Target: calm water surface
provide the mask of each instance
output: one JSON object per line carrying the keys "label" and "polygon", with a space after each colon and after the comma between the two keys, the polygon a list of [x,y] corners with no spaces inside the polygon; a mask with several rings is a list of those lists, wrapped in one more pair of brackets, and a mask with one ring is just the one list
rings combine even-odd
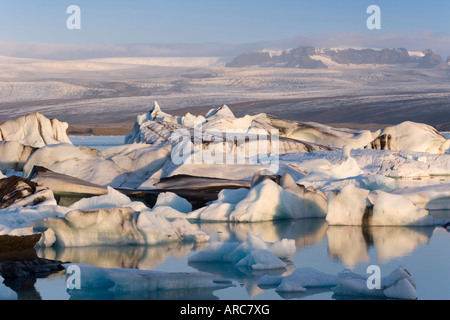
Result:
{"label": "calm water surface", "polygon": [[[280,295],[272,288],[260,288],[257,283],[259,278],[264,274],[277,275],[288,275],[298,267],[311,267],[326,273],[336,274],[348,268],[363,275],[369,265],[379,265],[383,276],[388,274],[401,265],[406,267],[416,282],[419,299],[445,300],[450,299],[450,278],[448,272],[450,265],[450,257],[448,248],[450,241],[450,232],[440,227],[372,227],[368,228],[340,226],[329,226],[324,219],[304,219],[295,221],[243,224],[214,223],[198,225],[201,229],[212,236],[211,241],[244,241],[249,234],[260,234],[265,241],[275,242],[283,238],[294,239],[296,244],[296,254],[291,259],[287,268],[274,271],[253,271],[236,267],[232,264],[214,263],[188,263],[188,257],[208,245],[183,244],[175,243],[168,245],[117,248],[113,247],[78,248],[49,248],[37,252],[40,257],[76,263],[85,263],[108,268],[123,268],[172,272],[206,272],[229,279],[235,280],[236,286],[211,292],[199,292],[196,297],[190,292],[176,291],[157,296],[153,293],[136,293],[135,299],[204,299],[259,300],[304,299],[324,300],[337,299],[329,289],[309,290],[303,293]],[[38,279],[34,286],[43,299],[72,299],[66,290],[65,276],[62,272],[45,279]],[[99,293],[88,297],[81,295],[72,298],[81,299],[123,299],[124,297],[106,296]],[[437,218],[450,218],[450,212],[435,212]]]}

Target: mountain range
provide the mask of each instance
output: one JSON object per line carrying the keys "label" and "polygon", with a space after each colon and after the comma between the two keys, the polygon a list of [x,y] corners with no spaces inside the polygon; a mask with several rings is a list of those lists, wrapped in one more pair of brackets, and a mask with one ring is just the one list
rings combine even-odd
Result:
{"label": "mountain range", "polygon": [[225,65],[228,67],[248,67],[252,66],[267,67],[293,68],[310,69],[326,69],[332,65],[363,65],[367,64],[372,65],[401,65],[412,64],[419,68],[449,68],[450,57],[445,61],[436,53],[432,49],[428,49],[421,52],[411,52],[404,48],[386,49],[355,49],[351,48],[345,49],[317,49],[311,46],[302,46],[297,48],[287,50],[280,52],[272,52],[269,50],[260,50],[247,52],[238,56],[230,62]]}

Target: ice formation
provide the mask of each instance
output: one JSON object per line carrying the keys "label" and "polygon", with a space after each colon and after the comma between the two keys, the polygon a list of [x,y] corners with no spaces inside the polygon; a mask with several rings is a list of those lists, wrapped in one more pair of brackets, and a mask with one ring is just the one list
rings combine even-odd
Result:
{"label": "ice formation", "polygon": [[201,231],[184,219],[169,221],[163,216],[149,209],[144,203],[137,201],[132,201],[126,196],[112,188],[108,188],[108,194],[79,200],[67,208],[66,214],[62,217],[41,219],[33,222],[33,228],[39,231],[52,230],[55,236],[55,245],[63,247],[76,247],[106,245],[150,245],[178,241],[193,241],[200,242],[209,241],[209,236]]}
{"label": "ice formation", "polygon": [[12,176],[8,178],[0,179],[0,209],[8,208],[33,206],[50,200],[54,200],[54,196],[52,191],[48,187],[40,185],[23,178],[15,176]]}
{"label": "ice formation", "polygon": [[429,214],[428,210],[418,207],[410,200],[403,196],[378,190],[372,193],[368,190],[359,188],[352,185],[348,185],[337,192],[330,192],[328,196],[328,210],[326,220],[331,225],[362,225],[385,226],[430,226],[434,225],[433,217]]}
{"label": "ice formation", "polygon": [[63,264],[67,271],[72,266],[79,268],[81,274],[80,289],[74,289],[74,294],[79,290],[84,293],[87,291],[92,290],[115,293],[119,292],[122,294],[140,293],[156,291],[182,290],[195,289],[203,289],[207,288],[214,289],[221,289],[234,285],[230,280],[221,278],[210,274],[197,272],[191,273],[184,272],[176,273],[148,270],[125,269],[111,268],[103,268],[86,264]]}
{"label": "ice formation", "polygon": [[36,147],[38,148],[46,145],[64,143],[71,143],[66,133],[68,127],[68,123],[60,121],[56,119],[49,119],[39,113],[33,113],[14,120],[7,121],[0,126],[0,140],[5,141],[15,141],[27,146]]}
{"label": "ice formation", "polygon": [[36,148],[24,145],[16,141],[0,141],[0,159],[3,159],[0,163],[0,170],[5,170],[12,169],[16,171],[22,171],[24,165],[33,152],[37,149]]}
{"label": "ice formation", "polygon": [[369,148],[379,150],[407,150],[419,152],[425,152],[433,154],[444,154],[450,146],[450,140],[446,138],[435,129],[428,125],[407,121],[394,126],[385,128],[380,133],[379,137],[366,146]]}
{"label": "ice formation", "polygon": [[370,289],[367,283],[368,281],[368,277],[354,273],[349,270],[346,270],[338,274],[338,279],[337,286],[333,288],[334,294],[338,296],[355,296],[362,297],[360,296],[372,297],[411,300],[415,300],[419,297],[416,289],[416,285],[409,272],[404,267],[400,266],[387,276],[381,278],[381,284],[379,289]]}
{"label": "ice formation", "polygon": [[275,290],[281,292],[298,292],[305,291],[309,288],[314,288],[333,287],[337,285],[338,276],[327,274],[316,270],[312,268],[298,268],[289,275],[281,278],[279,285],[278,285]]}
{"label": "ice formation", "polygon": [[264,270],[285,268],[288,264],[280,259],[291,257],[295,252],[295,244],[294,240],[283,239],[279,241],[272,243],[265,242],[258,236],[250,234],[245,241],[241,243],[219,242],[213,242],[206,248],[189,257],[189,262],[214,262],[229,263],[238,267],[249,268],[253,270]]}
{"label": "ice formation", "polygon": [[[281,119],[263,113],[252,116],[247,115],[241,118],[236,118],[230,109],[225,105],[219,108],[210,110],[206,116],[194,116],[188,113],[184,116],[173,116],[162,111],[159,105],[156,101],[152,110],[145,114],[138,116],[132,132],[129,133],[125,139],[126,143],[141,142],[152,143],[164,141],[169,141],[172,134],[176,129],[188,129],[201,128],[207,132],[220,132],[231,131],[245,133],[260,132],[269,135],[272,130],[276,130],[281,138],[280,148],[283,152],[307,152],[315,150],[326,150],[325,146],[335,148],[342,148],[346,146],[355,149],[369,148],[379,150],[404,150],[442,154],[450,147],[450,141],[430,126],[424,124],[407,121],[395,126],[372,132],[368,130],[355,130],[336,128],[313,122],[304,123],[295,121]],[[299,143],[303,143],[305,147],[300,147]]]}

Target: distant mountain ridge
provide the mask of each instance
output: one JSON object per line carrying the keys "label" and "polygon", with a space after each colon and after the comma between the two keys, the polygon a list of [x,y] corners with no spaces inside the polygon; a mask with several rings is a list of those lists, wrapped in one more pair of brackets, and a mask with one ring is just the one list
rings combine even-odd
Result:
{"label": "distant mountain ridge", "polygon": [[325,61],[331,61],[335,64],[345,65],[352,64],[358,65],[367,64],[402,65],[410,63],[414,63],[418,68],[448,68],[450,63],[445,61],[431,49],[423,50],[420,55],[411,54],[406,48],[384,49],[380,50],[372,49],[317,49],[311,46],[303,46],[293,49],[289,49],[277,54],[272,54],[271,52],[263,50],[248,52],[240,55],[230,62],[226,64],[226,67],[248,67],[252,66],[267,67],[293,68],[310,69],[325,69],[329,67]]}

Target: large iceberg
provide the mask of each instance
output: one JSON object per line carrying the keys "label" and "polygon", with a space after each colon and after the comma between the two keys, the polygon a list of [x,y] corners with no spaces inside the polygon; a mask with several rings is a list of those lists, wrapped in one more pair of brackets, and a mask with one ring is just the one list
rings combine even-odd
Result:
{"label": "large iceberg", "polygon": [[176,218],[183,217],[188,219],[206,221],[223,221],[244,222],[267,221],[286,219],[315,218],[324,218],[327,213],[327,203],[326,196],[323,192],[296,184],[291,176],[286,173],[282,177],[278,177],[279,184],[270,178],[270,176],[259,173],[254,176],[254,181],[258,177],[262,177],[258,183],[253,183],[250,189],[243,188],[235,189],[225,189],[219,192],[217,200],[211,202],[205,206],[196,210],[186,213],[180,212],[176,207],[172,207],[173,210],[164,210],[163,214],[170,218]]}
{"label": "large iceberg", "polygon": [[68,207],[66,213],[63,217],[38,219],[32,223],[34,229],[39,231],[52,230],[55,235],[55,245],[63,247],[76,247],[106,245],[150,245],[178,241],[193,241],[200,242],[209,241],[209,236],[199,230],[184,219],[169,221],[163,216],[150,210],[144,203],[137,201],[131,201],[128,197],[113,189],[108,187],[109,193],[105,195],[80,200]]}
{"label": "large iceberg", "polygon": [[[367,148],[381,150],[406,150],[442,154],[450,147],[450,140],[443,136],[432,127],[425,124],[407,121],[395,126],[388,127],[382,130],[373,131],[336,128],[313,122],[300,122],[282,119],[262,113],[252,116],[247,115],[241,118],[236,118],[230,109],[225,105],[219,108],[210,110],[205,116],[194,116],[188,113],[184,116],[173,116],[162,111],[159,105],[156,101],[151,111],[138,117],[133,129],[126,137],[126,143],[140,142],[153,143],[161,140],[161,133],[167,132],[172,135],[173,129],[187,128],[192,129],[201,128],[208,132],[222,132],[229,131],[249,133],[254,132],[264,132],[268,135],[276,129],[281,138],[303,143],[308,148],[302,151],[292,143],[290,147],[294,152],[302,152],[316,150],[322,146],[329,146],[335,148],[341,148],[346,145],[351,148],[358,149]],[[160,128],[169,126],[171,129],[155,130],[155,126]],[[163,141],[167,141],[169,137],[166,133]],[[282,146],[281,149],[288,151],[287,146]]]}
{"label": "large iceberg", "polygon": [[0,140],[5,141],[15,141],[27,146],[36,147],[38,148],[46,145],[64,143],[71,143],[66,133],[68,127],[68,123],[60,121],[56,119],[49,119],[39,113],[33,113],[14,120],[7,121],[0,126]]}
{"label": "large iceberg", "polygon": [[83,151],[78,147],[68,144],[60,144],[43,147],[33,153],[24,165],[24,176],[28,177],[32,174],[34,166],[44,167],[54,172],[70,176],[102,186],[108,185],[115,187],[124,186],[133,187],[137,187],[145,181],[154,173],[160,169],[166,161],[170,153],[170,149],[164,148],[157,148],[144,144],[129,145],[110,148],[98,154],[94,155]]}
{"label": "large iceberg", "polygon": [[378,190],[372,193],[368,190],[359,188],[350,184],[338,191],[328,193],[328,211],[326,219],[330,225],[363,225],[386,226],[430,226],[434,225],[434,220],[427,210],[417,206],[410,200],[400,195]]}
{"label": "large iceberg", "polygon": [[425,124],[407,121],[394,126],[388,127],[382,130],[376,139],[366,146],[367,148],[379,150],[406,150],[436,154],[444,154],[450,146],[450,140],[447,139],[434,128]]}

